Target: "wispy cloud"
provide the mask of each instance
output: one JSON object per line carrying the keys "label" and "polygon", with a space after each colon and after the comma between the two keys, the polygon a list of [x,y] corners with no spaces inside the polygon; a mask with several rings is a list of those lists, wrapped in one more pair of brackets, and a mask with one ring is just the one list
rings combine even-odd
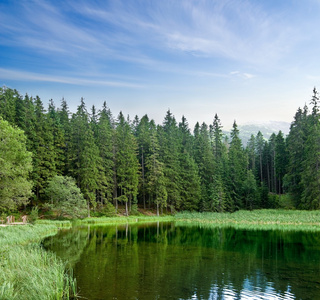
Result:
{"label": "wispy cloud", "polygon": [[245,79],[251,79],[257,76],[254,75],[249,73],[248,73],[237,71],[233,71],[229,73],[231,74],[229,75],[239,77]]}
{"label": "wispy cloud", "polygon": [[51,76],[43,74],[23,71],[0,68],[0,79],[7,80],[21,80],[25,81],[46,82],[59,83],[66,84],[92,86],[102,86],[113,87],[132,88],[136,89],[144,88],[144,85],[122,81],[103,80],[95,78],[90,79],[86,78],[75,77]]}
{"label": "wispy cloud", "polygon": [[[137,1],[114,1],[106,2],[68,1],[61,4],[40,1],[21,1],[22,4],[17,6],[17,13],[11,12],[1,13],[0,23],[2,32],[11,32],[10,43],[31,48],[37,51],[55,53],[69,57],[81,57],[85,64],[87,59],[94,61],[98,64],[98,60],[107,61],[112,59],[130,61],[142,65],[151,61],[165,60],[156,56],[156,51],[175,51],[210,57],[222,57],[238,61],[253,63],[259,63],[281,57],[295,42],[294,36],[299,39],[297,32],[293,36],[293,29],[285,24],[277,14],[268,15],[264,10],[253,2],[247,1],[201,1],[189,0],[172,2],[168,0],[154,1],[148,3]],[[8,42],[7,38],[4,43]]]}

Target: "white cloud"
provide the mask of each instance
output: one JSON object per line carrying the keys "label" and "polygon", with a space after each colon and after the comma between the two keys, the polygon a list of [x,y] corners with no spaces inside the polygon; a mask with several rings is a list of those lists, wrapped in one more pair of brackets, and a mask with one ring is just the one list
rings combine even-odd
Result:
{"label": "white cloud", "polygon": [[45,82],[49,82],[67,84],[79,85],[102,86],[116,87],[131,88],[144,88],[143,85],[122,81],[114,81],[92,78],[92,79],[76,77],[69,77],[46,75],[38,73],[28,72],[17,70],[12,70],[8,69],[0,68],[0,78],[6,80],[21,80],[26,81]]}

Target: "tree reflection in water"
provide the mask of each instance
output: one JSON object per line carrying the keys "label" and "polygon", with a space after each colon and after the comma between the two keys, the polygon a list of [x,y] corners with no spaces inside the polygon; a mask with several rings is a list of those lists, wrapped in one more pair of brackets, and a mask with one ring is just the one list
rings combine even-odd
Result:
{"label": "tree reflection in water", "polygon": [[45,247],[55,252],[64,259],[69,261],[74,269],[81,295],[90,299],[257,299],[320,299],[320,234],[312,232],[250,231],[231,228],[202,228],[183,224],[165,223],[153,223],[155,224],[82,227],[63,232],[44,242]]}

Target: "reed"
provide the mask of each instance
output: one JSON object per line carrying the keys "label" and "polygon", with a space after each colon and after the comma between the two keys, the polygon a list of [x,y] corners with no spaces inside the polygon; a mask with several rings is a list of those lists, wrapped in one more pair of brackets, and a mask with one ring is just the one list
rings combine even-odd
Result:
{"label": "reed", "polygon": [[114,217],[100,217],[86,218],[82,220],[77,221],[76,224],[97,224],[95,225],[104,224],[120,224],[133,223],[164,222],[168,222],[173,221],[175,220],[174,216],[170,216],[166,215],[164,216],[142,216]]}
{"label": "reed", "polygon": [[40,246],[40,242],[44,237],[56,234],[58,230],[56,225],[42,224],[40,225],[8,226],[0,229],[0,299],[17,299],[21,300],[28,299],[71,299],[76,297],[76,282],[70,273],[66,272],[64,263],[52,253],[46,251]]}
{"label": "reed", "polygon": [[241,229],[264,229],[268,230],[272,229],[308,231],[320,231],[320,211],[301,211],[277,210],[270,209],[266,210],[240,211],[233,213],[214,213],[182,212],[175,215],[175,220],[179,222],[198,224],[202,225],[235,227]]}
{"label": "reed", "polygon": [[40,225],[54,225],[59,228],[62,228],[67,229],[72,227],[72,225],[71,221],[67,220],[52,220],[40,219],[36,221],[35,224]]}

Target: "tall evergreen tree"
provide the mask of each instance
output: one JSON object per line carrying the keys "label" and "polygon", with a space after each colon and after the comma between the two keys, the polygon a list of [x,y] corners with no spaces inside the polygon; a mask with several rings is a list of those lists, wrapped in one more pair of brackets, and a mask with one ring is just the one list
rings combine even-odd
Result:
{"label": "tall evergreen tree", "polygon": [[161,158],[164,165],[164,172],[166,183],[166,188],[168,196],[168,200],[167,202],[171,211],[174,211],[175,208],[180,209],[182,202],[180,191],[180,179],[181,181],[180,175],[179,150],[180,148],[178,136],[178,130],[176,121],[170,110],[168,110],[163,123],[162,127],[158,127],[159,140],[161,153]]}
{"label": "tall evergreen tree", "polygon": [[101,160],[99,184],[99,193],[98,197],[102,203],[107,202],[112,202],[113,197],[114,181],[114,171],[113,148],[113,138],[114,132],[112,122],[112,116],[110,110],[107,106],[106,102],[104,102],[101,110],[99,113],[99,119],[96,125],[96,140],[97,146],[99,150]]}
{"label": "tall evergreen tree", "polygon": [[54,145],[54,139],[53,134],[50,127],[50,123],[47,115],[43,106],[41,99],[37,96],[34,103],[34,115],[35,119],[34,126],[34,131],[32,148],[33,156],[33,166],[32,179],[34,183],[34,187],[35,193],[38,199],[40,198],[43,193],[49,179],[56,175],[56,167],[55,163],[56,159],[56,155]]}
{"label": "tall evergreen tree", "polygon": [[80,188],[87,202],[88,212],[88,216],[90,216],[90,204],[94,207],[96,206],[96,196],[99,185],[99,180],[100,172],[99,168],[101,165],[101,159],[99,154],[99,150],[95,142],[94,135],[89,123],[89,117],[83,97],[81,98],[81,102],[77,109],[77,112],[72,116],[71,123],[71,141],[70,150],[72,154],[71,158],[72,160],[71,170],[72,177],[76,179],[77,184]]}
{"label": "tall evergreen tree", "polygon": [[211,145],[210,137],[208,129],[208,126],[204,123],[200,126],[198,122],[195,126],[194,133],[195,140],[194,143],[194,157],[199,169],[199,173],[201,180],[201,198],[200,209],[206,211],[215,210],[215,200],[214,202],[215,195],[214,184],[215,166],[215,162],[213,153]]}
{"label": "tall evergreen tree", "polygon": [[291,124],[289,134],[287,138],[287,147],[289,155],[288,165],[287,169],[287,173],[284,179],[284,186],[287,192],[291,194],[294,200],[297,207],[301,204],[301,196],[303,191],[303,187],[301,184],[301,177],[304,170],[304,163],[306,156],[305,147],[308,136],[308,124],[307,120],[308,112],[308,108],[305,106],[303,110],[299,108],[295,115],[294,120]]}
{"label": "tall evergreen tree", "polygon": [[239,131],[236,122],[234,122],[232,131],[231,132],[231,140],[229,150],[229,174],[228,187],[230,191],[230,195],[233,202],[233,208],[236,210],[240,209],[244,207],[243,185],[247,175],[247,157],[245,152],[242,146],[241,140],[239,136]]}
{"label": "tall evergreen tree", "polygon": [[64,130],[60,121],[60,119],[57,111],[54,104],[52,98],[49,102],[49,106],[47,115],[47,119],[53,136],[53,144],[55,156],[55,163],[56,171],[58,175],[62,175],[64,173],[65,165],[65,161],[66,161],[64,149],[65,147],[65,141]]}
{"label": "tall evergreen tree", "polygon": [[146,178],[148,171],[146,167],[146,158],[150,155],[151,139],[151,130],[155,130],[155,125],[153,121],[153,126],[151,126],[148,116],[144,115],[139,122],[137,118],[136,117],[136,122],[138,122],[136,126],[136,136],[138,144],[139,152],[138,152],[140,167],[141,165],[141,175],[139,179],[139,193],[142,200],[143,206],[146,210],[147,187],[146,182]]}
{"label": "tall evergreen tree", "polygon": [[159,209],[163,209],[166,205],[168,196],[166,188],[166,183],[164,175],[164,165],[159,159],[159,154],[160,150],[157,138],[157,133],[155,123],[151,123],[151,129],[150,152],[146,160],[146,168],[149,170],[146,177],[147,187],[153,202],[156,206],[157,215],[159,216]]}
{"label": "tall evergreen tree", "polygon": [[[126,207],[126,215],[128,215],[131,208],[132,203],[135,204],[137,203],[137,197],[139,178],[139,164],[137,158],[137,144],[134,136],[131,130],[130,124],[125,119],[121,111],[117,119],[116,135],[116,152],[117,186],[120,192],[120,196],[116,197],[121,201],[124,202]],[[128,208],[128,202],[129,204],[129,209]]]}

